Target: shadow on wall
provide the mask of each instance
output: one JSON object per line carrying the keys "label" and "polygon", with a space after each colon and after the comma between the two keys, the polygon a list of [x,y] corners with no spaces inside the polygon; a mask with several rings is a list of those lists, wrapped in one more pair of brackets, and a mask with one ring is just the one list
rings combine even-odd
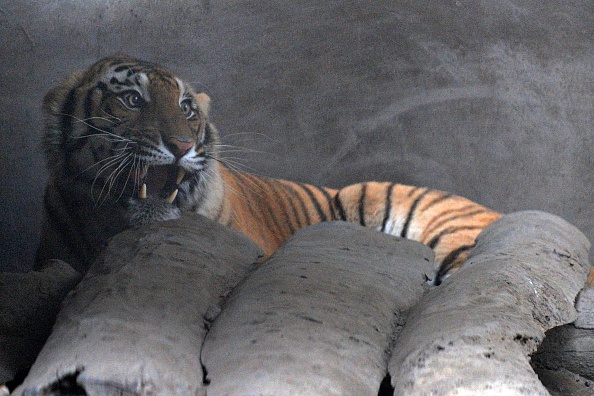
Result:
{"label": "shadow on wall", "polygon": [[327,2],[217,2],[201,1],[197,5],[179,1],[142,5],[134,1],[69,3],[50,1],[33,3],[17,0],[0,6],[0,89],[5,93],[0,100],[2,145],[0,157],[1,270],[20,271],[29,269],[38,237],[43,190],[46,178],[44,159],[38,147],[42,128],[40,105],[44,93],[72,71],[86,67],[99,58],[120,50],[170,67],[213,97],[213,118],[228,144],[243,146],[246,151],[228,154],[229,160],[257,173],[338,187],[356,181],[376,179],[429,186],[456,192],[500,211],[537,208],[561,215],[594,239],[594,182],[593,87],[590,81],[594,67],[594,3],[588,0],[563,3],[551,0],[514,3],[455,1],[436,4],[427,1]]}

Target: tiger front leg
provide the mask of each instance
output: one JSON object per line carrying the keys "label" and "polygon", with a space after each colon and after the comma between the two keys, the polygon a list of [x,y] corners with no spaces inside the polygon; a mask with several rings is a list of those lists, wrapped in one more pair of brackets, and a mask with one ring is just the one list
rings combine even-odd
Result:
{"label": "tiger front leg", "polygon": [[140,197],[130,198],[127,209],[127,217],[131,226],[136,227],[144,225],[152,224],[157,222],[177,219],[181,217],[181,211],[174,203],[175,197],[175,193],[166,199],[150,196],[144,198]]}

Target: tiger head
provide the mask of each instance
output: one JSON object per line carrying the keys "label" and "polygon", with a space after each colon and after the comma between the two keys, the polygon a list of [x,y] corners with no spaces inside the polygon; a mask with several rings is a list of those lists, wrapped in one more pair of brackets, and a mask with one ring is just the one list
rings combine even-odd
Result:
{"label": "tiger head", "polygon": [[205,93],[195,93],[190,86],[165,68],[121,54],[117,54],[99,61],[86,70],[72,75],[65,81],[48,92],[43,105],[46,117],[46,129],[43,144],[47,157],[50,176],[57,184],[76,183],[78,192],[93,201],[95,205],[124,205],[130,224],[137,225],[179,217],[179,209],[196,207],[202,199],[200,194],[209,178],[207,172],[213,172],[217,165],[217,132],[208,120],[209,98]]}

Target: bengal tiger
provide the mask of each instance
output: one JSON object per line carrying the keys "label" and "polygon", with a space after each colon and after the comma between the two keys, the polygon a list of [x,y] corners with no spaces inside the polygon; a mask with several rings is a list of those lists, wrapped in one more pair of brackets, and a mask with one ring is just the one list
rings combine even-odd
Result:
{"label": "bengal tiger", "polygon": [[45,129],[43,144],[50,173],[44,197],[44,217],[41,240],[36,258],[37,264],[52,258],[60,258],[84,272],[113,235],[127,228],[178,218],[186,211],[195,212],[242,232],[258,244],[268,256],[296,231],[313,223],[332,220],[350,221],[388,233],[422,242],[434,250],[436,257],[436,285],[452,271],[460,267],[475,244],[477,234],[501,215],[462,197],[431,189],[384,182],[366,182],[335,189],[258,176],[233,169],[221,158],[218,132],[209,119],[210,99],[205,93],[195,93],[191,86],[163,67],[121,54],[117,54],[98,61],[85,71],[75,73],[48,92],[44,99]]}

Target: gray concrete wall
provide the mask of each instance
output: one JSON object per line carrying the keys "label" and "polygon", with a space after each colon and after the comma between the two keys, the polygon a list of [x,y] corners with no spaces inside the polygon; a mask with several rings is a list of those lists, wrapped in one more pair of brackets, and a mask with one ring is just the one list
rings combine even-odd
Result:
{"label": "gray concrete wall", "polygon": [[165,64],[213,97],[213,117],[227,143],[244,147],[246,151],[227,155],[241,158],[245,169],[268,175],[337,186],[368,179],[389,180],[450,190],[503,212],[537,208],[563,216],[594,240],[594,101],[594,4],[591,0],[449,1],[301,1],[169,1],[14,1],[0,3],[0,181],[1,270],[22,270],[29,267],[38,236],[43,186],[46,180],[45,163],[38,145],[41,132],[40,102],[44,93],[75,69],[84,68],[99,58],[117,51]]}

